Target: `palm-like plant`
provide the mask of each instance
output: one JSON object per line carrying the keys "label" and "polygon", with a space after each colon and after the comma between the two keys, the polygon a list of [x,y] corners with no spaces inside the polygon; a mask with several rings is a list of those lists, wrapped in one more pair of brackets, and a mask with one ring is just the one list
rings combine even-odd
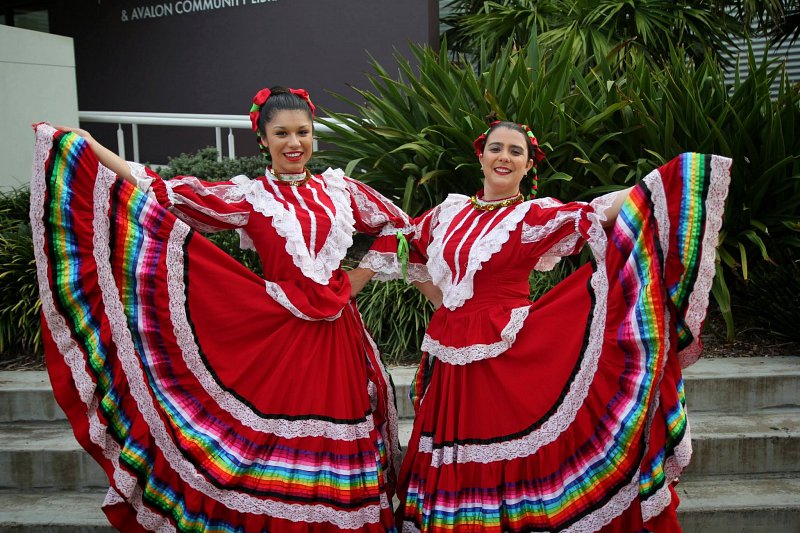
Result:
{"label": "palm-like plant", "polygon": [[[535,41],[527,51],[506,48],[499,59],[493,61],[487,54],[479,58],[477,66],[463,59],[451,62],[445,45],[438,53],[412,46],[416,66],[405,57],[396,56],[400,74],[394,79],[380,64],[373,63],[375,74],[369,77],[374,91],[356,90],[365,103],[350,102],[355,113],[329,113],[331,120],[321,119],[334,133],[320,135],[321,140],[330,142],[334,147],[318,154],[320,159],[345,168],[346,172],[397,199],[408,213],[417,214],[437,204],[450,192],[471,194],[481,187],[479,164],[473,152],[472,140],[485,129],[488,117],[530,123],[544,147],[552,148],[547,162],[540,171],[540,185],[548,193],[569,192],[577,195],[586,191],[562,191],[556,182],[594,173],[596,169],[575,161],[574,144],[579,144],[582,155],[593,153],[592,144],[609,133],[603,125],[603,119],[625,106],[616,87],[595,74],[585,75],[582,69],[574,67],[568,50],[551,50],[542,54]],[[601,185],[613,185],[608,171],[602,171]],[[615,161],[624,158],[630,151],[623,150],[622,155],[614,155]]]}
{"label": "palm-like plant", "polygon": [[775,9],[776,14],[770,13],[770,22],[766,24],[759,20],[760,27],[764,27],[774,42],[782,43],[787,40],[793,45],[800,36],[800,0],[787,0],[789,1],[771,0],[780,7]]}
{"label": "palm-like plant", "polygon": [[[493,60],[481,53],[474,64],[464,60],[450,61],[445,46],[438,53],[420,48],[413,49],[417,66],[398,56],[399,76],[393,77],[377,63],[370,79],[374,91],[358,90],[365,103],[355,104],[354,114],[330,113],[341,122],[326,121],[336,132],[324,139],[336,146],[323,155],[355,176],[371,183],[388,195],[401,199],[405,209],[414,215],[441,201],[448,192],[472,193],[480,187],[478,164],[470,142],[486,127],[482,117],[491,116],[530,124],[549,155],[540,170],[543,194],[565,199],[586,198],[628,185],[680,152],[691,150],[733,156],[733,181],[726,214],[720,258],[727,277],[748,277],[752,257],[769,258],[771,248],[800,245],[800,156],[800,91],[786,82],[782,65],[750,56],[749,77],[738,79],[731,88],[725,85],[723,73],[713,61],[690,63],[679,50],[671,49],[663,69],[656,69],[640,54],[623,54],[618,61],[600,57],[592,68],[574,64],[569,49],[542,50],[535,38],[527,49],[504,48]],[[724,310],[728,304],[726,277],[719,275],[714,291]],[[770,95],[770,85],[778,77],[784,80],[776,99]]]}
{"label": "palm-like plant", "polygon": [[670,46],[682,47],[692,58],[699,59],[710,53],[726,61],[726,52],[733,37],[745,36],[745,28],[732,14],[713,3],[695,0],[681,0],[677,2],[662,0],[603,0],[599,2],[588,0],[501,0],[489,2],[456,1],[450,3],[453,13],[443,20],[453,27],[446,34],[456,50],[469,53],[484,47],[492,53],[498,53],[507,42],[526,43],[537,33],[541,44],[546,47],[569,47],[572,51],[574,60],[582,62],[591,57],[605,57],[620,50],[624,46],[630,46],[658,64],[668,58]]}

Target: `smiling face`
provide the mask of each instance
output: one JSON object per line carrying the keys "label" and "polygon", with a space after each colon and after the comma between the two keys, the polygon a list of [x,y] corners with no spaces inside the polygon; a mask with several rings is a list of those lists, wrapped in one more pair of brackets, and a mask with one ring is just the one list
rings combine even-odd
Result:
{"label": "smiling face", "polygon": [[533,160],[529,158],[526,136],[522,133],[502,126],[496,128],[490,132],[486,140],[483,152],[479,158],[484,176],[484,200],[492,200],[506,198],[519,194],[519,185],[525,175],[533,166]]}
{"label": "smiling face", "polygon": [[276,112],[273,118],[265,124],[265,135],[262,131],[262,142],[269,150],[272,162],[273,172],[296,174],[302,173],[313,152],[313,122],[309,112],[301,110],[281,110]]}

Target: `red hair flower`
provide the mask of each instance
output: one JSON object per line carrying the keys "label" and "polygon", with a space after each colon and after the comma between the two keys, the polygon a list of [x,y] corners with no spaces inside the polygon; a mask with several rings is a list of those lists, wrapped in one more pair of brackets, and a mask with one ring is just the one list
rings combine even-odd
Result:
{"label": "red hair flower", "polygon": [[[272,94],[269,88],[264,88],[257,92],[253,99],[253,101],[249,115],[251,123],[251,130],[258,133],[258,120],[260,111],[262,107]],[[289,92],[297,96],[306,101],[313,115],[315,114],[315,106],[311,101],[308,92],[303,89],[296,89],[288,88]]]}
{"label": "red hair flower", "polygon": [[309,106],[313,116],[315,113],[315,105],[311,102],[310,97],[307,91],[303,89],[295,89],[289,88],[289,91],[293,94],[305,100]]}
{"label": "red hair flower", "polygon": [[269,88],[264,88],[256,93],[253,99],[253,103],[251,107],[249,115],[250,117],[252,131],[257,132],[258,130],[258,119],[260,110],[263,105],[270,96],[271,92]]}

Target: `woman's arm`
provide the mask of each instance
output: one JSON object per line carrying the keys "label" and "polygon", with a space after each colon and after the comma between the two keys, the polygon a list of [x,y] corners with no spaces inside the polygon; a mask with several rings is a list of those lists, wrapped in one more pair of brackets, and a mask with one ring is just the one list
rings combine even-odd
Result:
{"label": "woman's arm", "polygon": [[[193,176],[180,176],[168,181],[163,180],[153,171],[135,163],[129,163],[95,140],[90,133],[83,129],[63,126],[54,126],[61,131],[76,133],[86,140],[101,164],[142,191],[148,193],[165,208],[170,209],[177,216],[196,230],[207,233],[230,229],[242,228],[248,224],[250,210],[242,192],[238,188],[234,180],[226,182],[204,182]],[[138,177],[133,174],[141,166],[141,173]]]}
{"label": "woman's arm", "polygon": [[602,223],[603,228],[609,228],[613,226],[624,202],[628,197],[633,188],[634,187],[630,187],[610,194],[614,194],[613,202],[604,211],[605,219]]}
{"label": "woman's arm", "polygon": [[433,305],[434,309],[437,309],[441,306],[443,297],[440,289],[434,285],[432,281],[418,282],[414,280],[413,284]]}
{"label": "woman's arm", "polygon": [[351,288],[351,297],[355,298],[358,294],[375,275],[377,273],[367,268],[358,267],[345,272],[350,280]]}
{"label": "woman's arm", "polygon": [[76,133],[85,139],[97,157],[100,163],[133,185],[137,185],[137,180],[135,179],[127,162],[94,139],[88,131],[82,129],[63,126],[54,126],[57,130]]}
{"label": "woman's arm", "polygon": [[344,176],[345,183],[351,195],[351,204],[355,221],[355,230],[376,237],[369,250],[362,258],[358,267],[376,272],[378,281],[404,278],[411,281],[429,279],[423,259],[413,247],[408,251],[406,265],[403,264],[402,250],[415,233],[414,221],[389,199],[367,185],[348,177]]}

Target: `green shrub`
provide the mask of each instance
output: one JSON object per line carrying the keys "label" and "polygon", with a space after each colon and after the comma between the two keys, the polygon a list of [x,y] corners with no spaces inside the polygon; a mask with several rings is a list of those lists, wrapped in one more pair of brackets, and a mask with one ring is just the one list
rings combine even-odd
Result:
{"label": "green shrub", "polygon": [[789,249],[773,257],[773,262],[761,261],[754,267],[752,278],[747,285],[743,301],[748,313],[759,324],[775,334],[791,341],[800,342],[800,284],[800,252],[796,249]]}
{"label": "green shrub", "polygon": [[706,1],[686,0],[671,2],[660,0],[608,0],[601,2],[589,0],[502,0],[498,2],[487,2],[476,11],[464,12],[448,19],[455,26],[449,33],[463,51],[474,50],[484,47],[496,55],[509,40],[523,45],[538,34],[539,43],[545,47],[570,49],[573,59],[580,61],[617,54],[622,47],[631,47],[654,64],[660,63],[668,54],[670,46],[684,47],[695,59],[710,54],[724,59],[734,37],[743,37],[746,28],[731,15]]}
{"label": "green shrub", "polygon": [[623,47],[633,47],[658,65],[668,57],[670,47],[682,47],[695,59],[711,57],[728,62],[732,39],[743,38],[749,33],[758,34],[770,33],[779,38],[797,33],[797,1],[759,0],[734,1],[680,0],[676,1],[654,0],[606,0],[599,2],[591,0],[448,0],[448,14],[441,21],[450,27],[445,34],[453,49],[468,54],[484,49],[497,54],[509,41],[523,46],[537,33],[541,46],[572,49],[573,57],[585,59],[615,54]]}
{"label": "green shrub", "polygon": [[[357,90],[365,104],[351,103],[355,113],[328,113],[336,121],[321,119],[334,133],[319,136],[335,146],[319,154],[328,164],[345,168],[345,172],[373,186],[391,198],[398,198],[403,209],[411,215],[416,215],[437,204],[450,192],[472,194],[481,187],[479,164],[473,152],[472,142],[485,128],[487,116],[530,123],[545,147],[560,146],[575,137],[574,130],[583,122],[587,131],[600,122],[605,111],[600,92],[609,92],[613,100],[618,91],[609,91],[596,80],[591,81],[593,93],[568,102],[572,85],[587,85],[564,51],[550,53],[540,60],[537,47],[531,55],[508,49],[495,61],[482,61],[476,66],[464,60],[451,62],[444,46],[439,53],[413,46],[414,63],[399,55],[395,57],[401,74],[395,79],[378,62],[373,62],[374,74],[368,77],[374,92]],[[569,168],[548,163],[540,172],[540,187],[547,193],[554,193],[550,182],[572,178]],[[572,162],[571,168],[582,172],[581,166]],[[587,125],[583,117],[594,119]],[[549,161],[555,157],[551,150]]]}
{"label": "green shrub", "polygon": [[[180,175],[196,176],[200,179],[208,181],[224,181],[238,175],[243,175],[253,178],[264,174],[268,162],[263,156],[243,157],[232,160],[225,158],[218,162],[218,153],[215,147],[205,147],[192,154],[183,153],[178,156],[168,158],[168,165],[158,171],[160,176],[165,179],[170,179]],[[318,164],[312,159],[308,166],[312,172],[318,173],[328,168]]]}
{"label": "green shrub", "polygon": [[[691,149],[702,152],[723,154],[733,157],[732,176],[718,252],[722,265],[715,280],[714,295],[722,310],[730,310],[729,284],[733,278],[750,279],[749,264],[755,257],[764,260],[787,247],[800,248],[800,85],[791,85],[787,80],[784,65],[768,58],[766,53],[757,59],[750,49],[748,57],[749,77],[737,76],[732,86],[726,86],[722,72],[713,63],[703,63],[695,67],[686,63],[675,51],[668,68],[653,74],[630,70],[640,90],[630,95],[647,119],[639,137],[643,147],[662,154]],[[734,328],[732,312],[724,312],[728,328],[728,338],[733,339]],[[771,88],[776,80],[780,83],[776,95]]]}
{"label": "green shrub", "polygon": [[266,163],[262,157],[245,157],[232,160],[225,158],[220,161],[217,160],[218,154],[216,148],[207,147],[190,154],[183,153],[178,156],[168,158],[168,165],[157,172],[165,179],[170,179],[179,175],[186,175],[195,176],[203,180],[212,181],[223,181],[237,175],[252,177],[263,175]]}
{"label": "green shrub", "polygon": [[[664,69],[655,69],[639,54],[624,54],[618,59],[598,58],[590,71],[575,63],[568,49],[542,50],[535,39],[527,49],[504,48],[497,57],[480,56],[474,63],[463,59],[451,61],[445,46],[438,53],[421,47],[413,48],[414,63],[398,55],[396,78],[375,61],[369,80],[373,91],[357,90],[364,104],[352,103],[354,113],[330,113],[333,134],[321,136],[336,147],[323,153],[322,157],[401,202],[401,207],[415,215],[442,201],[448,192],[472,194],[481,187],[478,161],[472,151],[472,141],[485,127],[486,116],[530,124],[549,156],[540,169],[541,193],[566,200],[585,199],[630,185],[682,151],[697,151],[727,155],[734,159],[731,187],[719,255],[723,262],[712,293],[726,314],[730,338],[734,332],[726,277],[749,278],[748,257],[769,257],[771,247],[800,246],[800,86],[787,83],[784,66],[749,54],[749,77],[737,76],[734,86],[726,86],[721,70],[712,62],[693,63],[679,50],[672,49]],[[769,90],[774,80],[782,80],[776,97]]]}
{"label": "green shrub", "polygon": [[357,298],[359,308],[363,316],[365,325],[373,336],[387,364],[406,364],[419,362],[419,349],[428,323],[433,312],[433,307],[415,287],[399,280],[386,282],[372,282],[367,285]]}
{"label": "green shrub", "polygon": [[33,248],[31,228],[28,213],[31,193],[26,189],[17,189],[6,192],[0,192],[0,284],[4,288],[0,293],[0,362],[16,359],[22,356],[33,356],[34,360],[41,360],[42,351],[39,314],[41,307],[38,295],[38,286]]}

